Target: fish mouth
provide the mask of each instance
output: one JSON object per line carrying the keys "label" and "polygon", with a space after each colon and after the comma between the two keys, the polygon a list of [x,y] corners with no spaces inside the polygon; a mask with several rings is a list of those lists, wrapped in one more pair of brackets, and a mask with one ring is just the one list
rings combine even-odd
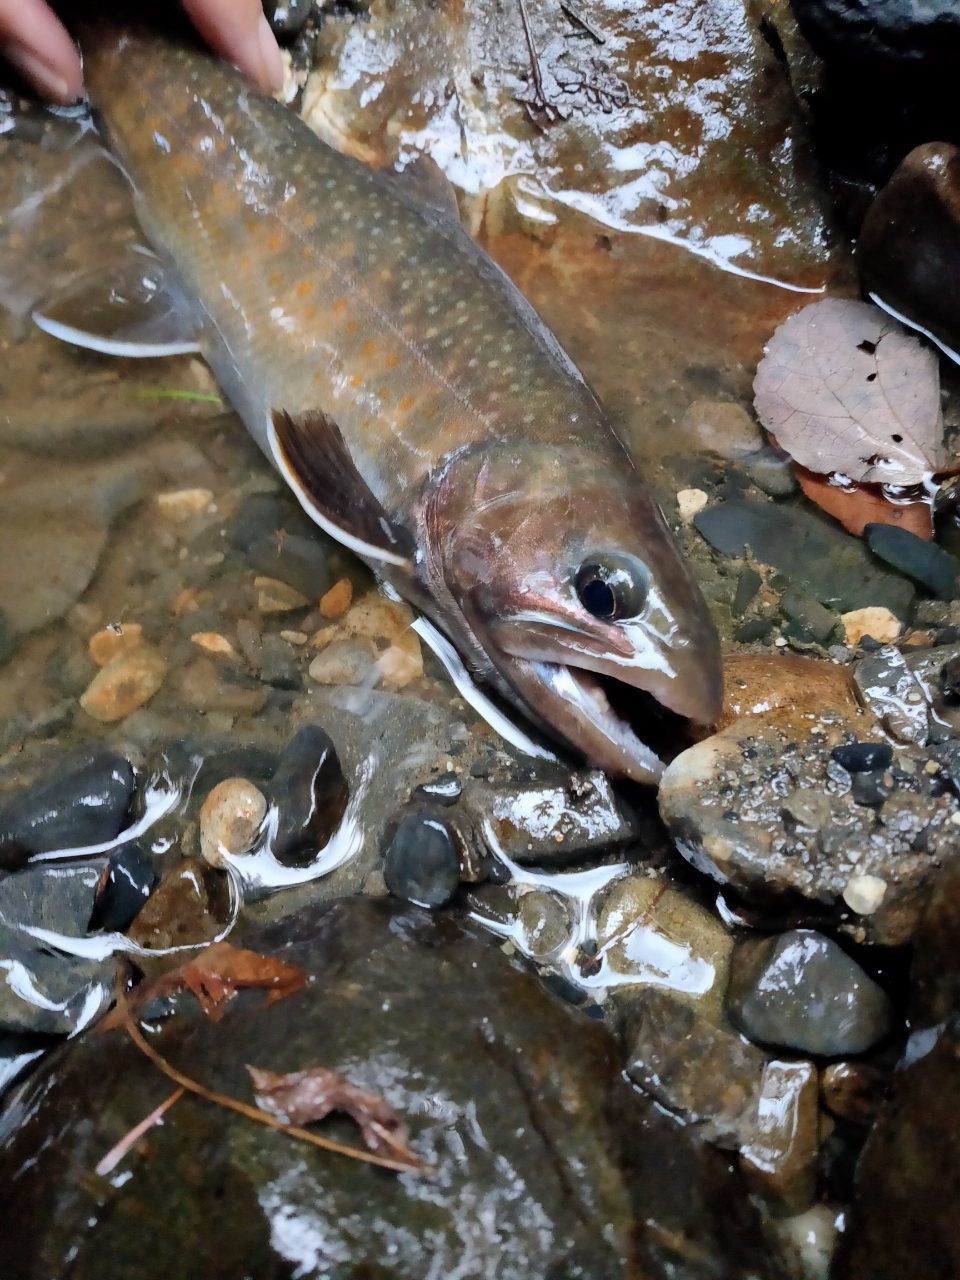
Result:
{"label": "fish mouth", "polygon": [[647,784],[658,784],[667,763],[693,742],[690,719],[666,707],[651,692],[607,674],[568,664],[521,660],[512,665],[515,683],[521,687],[525,702],[535,707],[540,717],[579,750],[591,764],[607,772]]}

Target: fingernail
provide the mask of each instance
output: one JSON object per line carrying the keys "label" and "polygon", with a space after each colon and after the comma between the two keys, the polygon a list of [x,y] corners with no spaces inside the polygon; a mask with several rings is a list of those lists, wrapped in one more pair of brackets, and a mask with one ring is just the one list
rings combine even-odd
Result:
{"label": "fingernail", "polygon": [[36,53],[17,42],[8,42],[0,48],[0,55],[14,66],[41,94],[64,104],[71,104],[78,98],[79,89],[72,90],[66,79],[57,71],[41,59]]}
{"label": "fingernail", "polygon": [[263,86],[272,93],[277,92],[283,86],[283,67],[278,44],[266,18],[262,16],[259,21],[258,30],[258,41],[261,57]]}

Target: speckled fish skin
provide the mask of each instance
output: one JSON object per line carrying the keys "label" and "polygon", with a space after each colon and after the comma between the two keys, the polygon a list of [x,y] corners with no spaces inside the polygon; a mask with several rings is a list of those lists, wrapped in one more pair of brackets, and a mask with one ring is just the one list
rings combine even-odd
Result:
{"label": "speckled fish skin", "polygon": [[[704,723],[716,718],[720,700],[719,646],[709,615],[668,528],[588,386],[519,292],[452,220],[316,138],[293,113],[257,93],[237,72],[196,50],[148,33],[102,25],[80,30],[86,81],[105,139],[134,184],[143,228],[203,320],[201,348],[235,407],[270,457],[267,424],[274,409],[296,418],[319,410],[336,424],[360,475],[395,525],[408,531],[419,551],[410,567],[369,563],[445,628],[471,666],[535,718],[604,768],[650,781],[658,773],[628,737],[615,742],[605,700],[582,674],[588,670],[645,689],[673,711]],[[581,607],[573,583],[585,553],[616,548],[641,558],[651,581],[642,627],[599,622]],[[577,676],[574,696],[560,688],[565,665]]]}

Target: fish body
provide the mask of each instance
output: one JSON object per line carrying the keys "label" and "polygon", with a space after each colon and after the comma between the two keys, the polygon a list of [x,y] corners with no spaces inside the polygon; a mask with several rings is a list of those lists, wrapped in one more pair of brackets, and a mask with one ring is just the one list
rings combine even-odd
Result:
{"label": "fish body", "polygon": [[660,511],[589,387],[528,303],[448,211],[322,143],[293,113],[260,94],[232,69],[191,47],[152,34],[103,24],[80,29],[85,76],[104,141],[133,184],[143,231],[173,277],[201,350],[233,405],[312,515],[445,630],[472,669],[537,721],[602,767],[646,781],[657,778],[660,762],[643,740],[643,728],[616,714],[617,689],[640,689],[677,714],[708,723],[720,709],[719,645],[705,606]]}

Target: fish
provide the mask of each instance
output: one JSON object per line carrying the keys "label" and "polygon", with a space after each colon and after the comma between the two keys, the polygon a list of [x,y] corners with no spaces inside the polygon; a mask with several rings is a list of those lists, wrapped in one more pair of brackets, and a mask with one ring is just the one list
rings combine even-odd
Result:
{"label": "fish", "polygon": [[666,724],[717,720],[722,693],[719,641],[710,614],[662,512],[585,378],[519,290],[461,226],[449,194],[423,178],[371,168],[325,144],[293,113],[187,39],[125,23],[93,19],[76,26],[97,130],[109,153],[130,181],[146,242],[99,283],[88,280],[36,309],[37,324],[69,341],[131,356],[199,351],[259,445],[315,523],[371,566],[385,586],[421,611],[419,633],[437,647],[450,670],[459,663],[551,738],[612,775],[656,784],[665,765],[659,745]]}

